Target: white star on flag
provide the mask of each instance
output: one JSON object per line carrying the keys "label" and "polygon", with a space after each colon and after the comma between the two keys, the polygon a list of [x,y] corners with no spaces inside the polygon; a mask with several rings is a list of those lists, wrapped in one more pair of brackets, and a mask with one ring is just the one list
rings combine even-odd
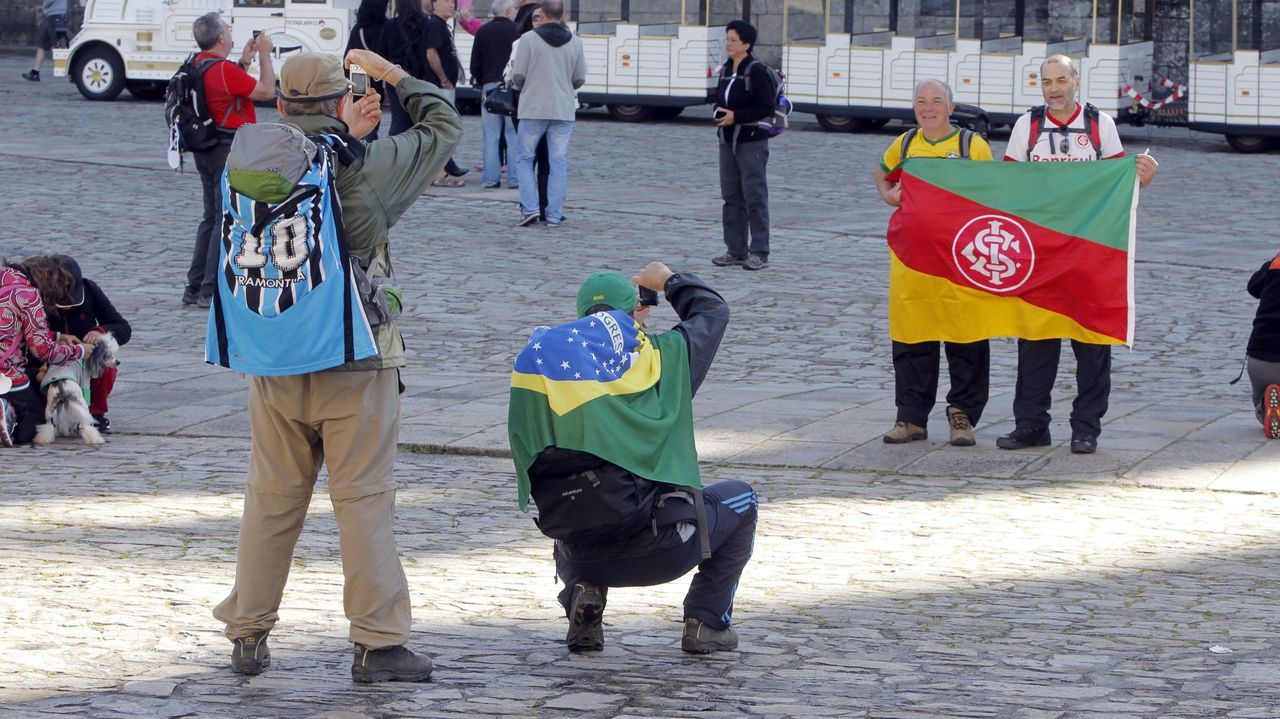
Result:
{"label": "white star on flag", "polygon": [[564,369],[569,369],[570,365],[567,361],[563,361],[561,364],[561,368]]}
{"label": "white star on flag", "polygon": [[576,335],[579,334],[579,330],[576,328],[574,328],[571,330],[572,334]]}
{"label": "white star on flag", "polygon": [[589,327],[590,327],[594,328],[596,325],[595,321],[593,320],[592,319],[589,323]]}
{"label": "white star on flag", "polygon": [[534,343],[533,348],[535,351],[539,351],[542,348],[540,343]]}
{"label": "white star on flag", "polygon": [[575,379],[579,379],[581,378],[581,374],[577,372],[575,372],[574,377]]}
{"label": "white star on flag", "polygon": [[575,341],[573,337],[571,336],[567,337],[567,339],[568,343],[572,343]]}
{"label": "white star on flag", "polygon": [[539,359],[536,359],[536,364],[540,365],[543,364],[543,360],[541,358],[537,358]]}

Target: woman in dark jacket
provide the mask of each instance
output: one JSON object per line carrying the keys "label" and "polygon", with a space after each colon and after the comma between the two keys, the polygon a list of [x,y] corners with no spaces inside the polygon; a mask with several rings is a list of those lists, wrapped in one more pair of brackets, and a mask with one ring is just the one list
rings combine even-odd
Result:
{"label": "woman in dark jacket", "polygon": [[1260,300],[1247,347],[1247,368],[1252,387],[1252,397],[1257,418],[1263,425],[1264,434],[1271,439],[1280,439],[1280,254],[1269,260],[1249,279],[1247,289],[1250,295]]}
{"label": "woman in dark jacket", "polygon": [[766,66],[754,58],[751,51],[757,38],[757,29],[743,20],[733,20],[726,25],[726,49],[730,58],[721,69],[714,122],[718,128],[720,180],[723,203],[722,213],[723,235],[727,252],[711,260],[718,266],[742,265],[745,270],[759,270],[767,267],[770,252],[768,194],[766,171],[768,156],[768,133],[756,125],[773,113],[773,79]]}
{"label": "woman in dark jacket", "polygon": [[[427,65],[426,56],[427,43],[426,34],[427,16],[418,0],[405,0],[396,4],[396,15],[384,24],[379,39],[380,55],[394,63],[398,64],[411,76],[421,79],[425,77]],[[413,123],[410,117],[399,101],[392,86],[387,85],[386,89],[390,102],[391,116],[390,137],[410,129]]]}
{"label": "woman in dark jacket", "polygon": [[[350,49],[363,49],[381,54],[381,33],[387,21],[388,0],[362,0],[356,15],[356,21],[350,34],[346,49],[349,53]],[[370,86],[380,95],[385,96],[385,90],[381,84],[370,79]],[[363,139],[371,141],[378,139],[378,127]]]}

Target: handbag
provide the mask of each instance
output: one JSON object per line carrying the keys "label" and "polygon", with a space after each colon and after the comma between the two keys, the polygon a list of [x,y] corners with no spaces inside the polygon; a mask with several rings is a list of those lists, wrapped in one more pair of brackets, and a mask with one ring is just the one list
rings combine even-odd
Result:
{"label": "handbag", "polygon": [[500,83],[486,95],[483,103],[484,109],[490,113],[514,118],[517,114],[518,92],[512,89],[504,83]]}

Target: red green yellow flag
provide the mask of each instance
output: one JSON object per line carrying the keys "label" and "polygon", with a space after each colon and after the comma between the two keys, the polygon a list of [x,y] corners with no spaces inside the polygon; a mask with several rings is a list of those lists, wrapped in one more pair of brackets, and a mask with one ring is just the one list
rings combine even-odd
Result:
{"label": "red green yellow flag", "polygon": [[891,255],[890,288],[890,336],[900,342],[946,341],[970,342],[1002,335],[1030,339],[1069,338],[1093,343],[1133,345],[1134,317],[1133,269],[1135,218],[1138,196],[1134,158],[1075,163],[963,162],[929,159],[909,159],[901,170],[901,205],[891,218],[887,237]]}

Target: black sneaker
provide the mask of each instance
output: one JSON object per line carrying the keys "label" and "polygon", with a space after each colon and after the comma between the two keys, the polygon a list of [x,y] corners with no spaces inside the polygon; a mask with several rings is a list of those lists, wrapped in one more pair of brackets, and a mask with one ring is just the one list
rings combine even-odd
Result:
{"label": "black sneaker", "polygon": [[231,661],[233,673],[247,675],[259,675],[270,665],[270,652],[266,642],[269,631],[262,631],[247,637],[234,640]]}
{"label": "black sneaker", "polygon": [[185,306],[196,305],[200,297],[198,291],[194,291],[189,288],[184,288],[182,299],[182,304]]}
{"label": "black sneaker", "polygon": [[495,182],[488,182],[482,183],[482,187],[486,189],[497,189],[501,187],[501,181],[497,181]]}
{"label": "black sneaker", "polygon": [[749,271],[756,271],[764,269],[768,266],[768,260],[766,256],[754,254],[750,254],[743,263],[743,269]]}
{"label": "black sneaker", "polygon": [[201,309],[207,309],[211,307],[212,303],[212,296],[205,296],[201,295],[196,302],[196,306]]}
{"label": "black sneaker", "polygon": [[432,664],[429,657],[415,654],[403,645],[398,645],[374,650],[357,643],[354,649],[354,657],[351,671],[353,681],[361,683],[372,683],[388,681],[417,682],[428,681],[432,671]]}
{"label": "black sneaker", "polygon": [[1016,428],[1011,432],[998,438],[996,442],[997,448],[1013,450],[1035,447],[1051,445],[1051,438],[1048,428],[1038,429],[1024,426]]}
{"label": "black sneaker", "polygon": [[717,651],[731,651],[736,649],[738,645],[738,638],[735,631],[730,627],[720,630],[713,629],[698,619],[686,618],[683,631],[681,646],[682,650],[689,653],[702,654],[708,654]]}
{"label": "black sneaker", "polygon": [[98,414],[93,414],[92,416],[96,422],[98,430],[102,433],[110,433],[111,429],[111,424],[105,413]]}
{"label": "black sneaker", "polygon": [[1071,452],[1075,454],[1092,454],[1096,452],[1097,448],[1097,437],[1083,434],[1073,434],[1070,446]]}
{"label": "black sneaker", "polygon": [[519,227],[527,227],[536,224],[539,220],[539,215],[536,213],[531,213],[527,214],[522,214],[521,218],[515,225]]}
{"label": "black sneaker", "polygon": [[29,81],[38,82],[40,81],[40,71],[37,69],[33,69],[30,71],[22,74],[23,78]]}
{"label": "black sneaker", "polygon": [[599,587],[586,583],[576,583],[570,600],[569,615],[570,624],[566,638],[566,644],[571,652],[603,651],[603,634],[602,619],[604,607],[604,597]]}
{"label": "black sneaker", "polygon": [[726,252],[725,254],[714,258],[712,260],[713,265],[724,267],[727,266],[742,265],[746,261],[746,257],[736,256]]}

